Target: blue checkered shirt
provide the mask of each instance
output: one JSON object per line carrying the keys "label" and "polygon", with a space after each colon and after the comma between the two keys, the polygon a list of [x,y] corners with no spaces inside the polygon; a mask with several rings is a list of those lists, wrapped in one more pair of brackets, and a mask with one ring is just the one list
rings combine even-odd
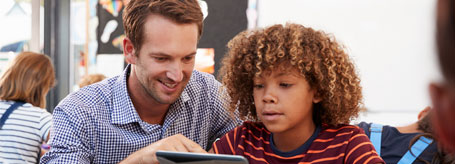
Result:
{"label": "blue checkered shirt", "polygon": [[227,106],[227,102],[220,89],[221,84],[210,74],[193,71],[191,79],[179,98],[170,106],[163,125],[147,123],[141,120],[132,103],[127,90],[126,81],[130,66],[128,66],[122,76],[117,76],[83,88],[69,95],[58,104],[53,113],[53,125],[50,138],[51,150],[42,157],[41,163],[118,163],[132,153],[161,139],[180,133],[199,144],[207,150],[213,141],[240,124],[239,120],[231,118],[225,109]]}

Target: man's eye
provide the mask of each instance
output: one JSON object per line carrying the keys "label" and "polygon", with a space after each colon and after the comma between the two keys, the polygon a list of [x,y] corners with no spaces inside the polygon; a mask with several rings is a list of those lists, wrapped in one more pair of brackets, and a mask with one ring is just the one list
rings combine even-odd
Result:
{"label": "man's eye", "polygon": [[184,57],[183,60],[185,61],[189,61],[193,60],[194,57],[192,56],[186,56],[188,57]]}
{"label": "man's eye", "polygon": [[155,57],[154,56],[155,60],[160,61],[165,61],[167,59],[164,57]]}

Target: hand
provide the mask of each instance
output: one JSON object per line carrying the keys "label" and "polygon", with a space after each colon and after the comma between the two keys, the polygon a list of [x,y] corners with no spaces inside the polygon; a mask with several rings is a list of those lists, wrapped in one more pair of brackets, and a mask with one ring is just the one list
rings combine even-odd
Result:
{"label": "hand", "polygon": [[124,164],[125,163],[130,163],[153,164],[159,164],[159,163],[156,157],[156,153],[158,150],[171,151],[184,152],[207,153],[202,147],[193,141],[180,134],[177,134],[161,140],[160,140],[141,149],[137,151],[130,155],[120,163]]}

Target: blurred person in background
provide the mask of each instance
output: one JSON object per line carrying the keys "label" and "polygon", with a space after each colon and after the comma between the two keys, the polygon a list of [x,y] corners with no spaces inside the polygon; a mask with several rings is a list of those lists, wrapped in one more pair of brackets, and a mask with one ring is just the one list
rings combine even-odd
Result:
{"label": "blurred person in background", "polygon": [[441,145],[448,151],[455,154],[455,0],[439,0],[437,4],[437,12],[436,35],[437,44],[439,61],[444,80],[443,82],[430,84],[429,88],[431,99],[433,103],[433,107],[435,111],[434,120],[433,119],[436,134]]}
{"label": "blurred person in background", "polygon": [[53,65],[50,58],[46,55],[30,52],[23,52],[16,57],[5,71],[3,75],[0,79],[0,113],[1,117],[0,124],[0,163],[37,163],[42,153],[40,147],[43,142],[47,142],[51,125],[52,116],[44,109],[46,105],[46,95],[50,89],[55,85],[55,77]]}
{"label": "blurred person in background", "polygon": [[88,85],[90,85],[96,83],[105,79],[106,77],[102,74],[90,74],[85,76],[80,80],[79,85],[79,87],[82,88]]}
{"label": "blurred person in background", "polygon": [[444,152],[442,149],[438,148],[438,144],[434,137],[433,127],[431,123],[431,117],[434,111],[429,107],[427,107],[418,113],[418,121],[408,125],[396,127],[374,123],[361,122],[358,126],[362,128],[370,139],[375,147],[377,151],[386,163],[396,163],[400,164],[409,163],[419,164],[432,163],[436,164],[443,163],[454,163],[454,157]]}

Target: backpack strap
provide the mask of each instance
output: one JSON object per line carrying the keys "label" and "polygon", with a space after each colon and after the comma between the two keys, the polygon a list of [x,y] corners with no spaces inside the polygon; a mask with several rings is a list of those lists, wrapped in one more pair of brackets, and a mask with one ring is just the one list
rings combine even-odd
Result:
{"label": "backpack strap", "polygon": [[399,164],[408,164],[413,163],[420,154],[433,142],[433,140],[429,138],[422,136],[411,146],[411,149],[407,151],[403,157],[402,157],[398,163]]}
{"label": "backpack strap", "polygon": [[380,157],[381,147],[381,139],[383,127],[383,125],[381,124],[372,123],[370,127],[370,140],[375,148],[377,153]]}
{"label": "backpack strap", "polygon": [[0,129],[2,129],[2,127],[6,121],[6,120],[13,111],[20,106],[21,106],[25,103],[24,102],[20,102],[18,101],[13,104],[5,111],[0,119]]}

